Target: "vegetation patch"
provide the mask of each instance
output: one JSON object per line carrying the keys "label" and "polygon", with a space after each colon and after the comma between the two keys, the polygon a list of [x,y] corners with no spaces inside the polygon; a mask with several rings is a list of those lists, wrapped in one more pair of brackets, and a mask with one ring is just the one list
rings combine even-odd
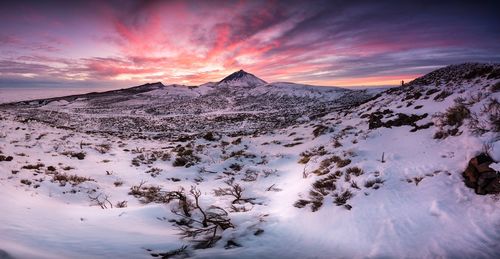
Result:
{"label": "vegetation patch", "polygon": [[64,174],[57,173],[52,175],[52,182],[58,182],[61,186],[65,186],[68,183],[72,185],[73,186],[75,186],[81,183],[88,181],[95,181],[95,180],[90,178],[76,175],[71,175],[63,173]]}
{"label": "vegetation patch", "polygon": [[34,170],[38,170],[43,167],[46,166],[42,163],[38,163],[36,164],[31,164],[23,166],[22,169]]}
{"label": "vegetation patch", "polygon": [[397,113],[395,119],[392,119],[385,122],[382,121],[383,116],[381,114],[373,113],[369,116],[369,129],[374,129],[382,127],[391,128],[391,127],[412,126],[416,128],[417,128],[416,122],[427,117],[429,115],[426,113],[421,115],[413,114],[409,115],[401,113]]}
{"label": "vegetation patch", "polygon": [[86,156],[86,153],[82,152],[64,151],[66,152],[61,153],[61,154],[69,157],[76,158],[79,160],[83,160]]}
{"label": "vegetation patch", "polygon": [[141,150],[139,155],[138,155],[132,159],[131,163],[135,166],[139,166],[143,164],[148,165],[152,164],[157,161],[170,161],[171,159],[171,154],[167,151],[157,150],[149,151],[145,151]]}
{"label": "vegetation patch", "polygon": [[0,155],[0,162],[5,161],[7,161],[8,162],[13,160],[13,157],[12,156],[8,156]]}
{"label": "vegetation patch", "polygon": [[459,127],[463,125],[464,120],[471,117],[471,113],[469,109],[461,102],[457,102],[454,106],[450,107],[443,113],[437,113],[434,117],[436,124],[439,129],[434,135],[434,139],[443,139],[449,136],[456,136],[460,134]]}
{"label": "vegetation patch", "polygon": [[177,154],[176,158],[173,163],[174,168],[175,167],[182,167],[182,166],[187,168],[192,166],[199,162],[200,158],[193,154],[193,150],[191,149],[186,148],[182,147],[180,147],[176,149]]}
{"label": "vegetation patch", "polygon": [[299,159],[298,163],[305,164],[307,164],[313,156],[321,156],[327,154],[327,152],[324,147],[325,146],[319,146],[303,152],[300,154],[301,158]]}
{"label": "vegetation patch", "polygon": [[323,125],[316,125],[314,128],[313,132],[312,132],[314,137],[316,138],[326,133],[329,129],[327,126]]}

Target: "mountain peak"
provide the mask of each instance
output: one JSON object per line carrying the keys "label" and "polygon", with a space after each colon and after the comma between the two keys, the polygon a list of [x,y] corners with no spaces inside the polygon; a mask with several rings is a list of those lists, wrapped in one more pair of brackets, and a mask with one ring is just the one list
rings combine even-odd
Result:
{"label": "mountain peak", "polygon": [[240,70],[233,73],[229,75],[220,81],[217,85],[226,85],[245,86],[254,86],[258,85],[267,84],[267,82],[259,78],[252,74],[240,69]]}

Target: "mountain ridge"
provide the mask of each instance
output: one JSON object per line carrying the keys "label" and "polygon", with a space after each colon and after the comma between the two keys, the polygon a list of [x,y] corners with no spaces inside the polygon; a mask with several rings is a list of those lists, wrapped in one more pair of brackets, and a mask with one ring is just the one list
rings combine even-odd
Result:
{"label": "mountain ridge", "polygon": [[217,83],[217,85],[225,85],[250,86],[255,86],[260,85],[267,84],[267,82],[261,79],[256,76],[241,69],[238,71],[234,72],[231,74],[227,76]]}

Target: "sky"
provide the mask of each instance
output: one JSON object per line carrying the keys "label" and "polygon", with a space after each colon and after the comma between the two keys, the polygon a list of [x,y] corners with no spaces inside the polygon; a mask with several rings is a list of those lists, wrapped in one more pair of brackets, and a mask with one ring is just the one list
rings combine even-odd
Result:
{"label": "sky", "polygon": [[41,1],[5,0],[0,2],[0,87],[123,87],[161,81],[165,84],[197,85],[210,81],[218,81],[232,72],[243,69],[269,82],[281,81],[328,86],[355,86],[396,85],[402,80],[408,81],[442,66],[467,62],[500,62],[500,1],[296,1],[263,1],[251,0],[229,1],[138,1],[131,0],[97,1]]}

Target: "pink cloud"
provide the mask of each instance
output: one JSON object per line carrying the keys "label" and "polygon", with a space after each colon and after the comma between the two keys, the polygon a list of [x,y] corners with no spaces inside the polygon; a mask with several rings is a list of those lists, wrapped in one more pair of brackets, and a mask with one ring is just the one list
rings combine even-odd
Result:
{"label": "pink cloud", "polygon": [[[31,67],[37,74],[59,78],[75,77],[81,80],[123,80],[129,78],[140,80],[152,79],[196,84],[219,79],[229,73],[242,68],[268,80],[288,80],[323,84],[348,81],[347,77],[383,82],[390,80],[387,75],[392,74],[398,77],[418,74],[419,68],[428,65],[444,64],[478,57],[484,59],[497,53],[498,47],[493,44],[495,32],[489,34],[482,21],[487,25],[498,18],[484,17],[473,26],[474,21],[462,22],[462,18],[450,17],[447,25],[438,11],[416,12],[411,20],[403,13],[369,4],[362,8],[350,8],[348,4],[340,3],[333,5],[329,1],[310,3],[275,1],[129,1],[106,2],[93,0],[72,3],[26,4],[19,3],[8,10],[1,7],[0,18],[2,29],[0,36],[0,61],[15,62],[16,69],[9,72],[26,71]],[[456,54],[457,49],[466,53],[459,58]],[[445,11],[453,13],[452,7],[447,7]],[[413,9],[403,6],[402,10]],[[415,58],[415,52],[422,54]]]}

